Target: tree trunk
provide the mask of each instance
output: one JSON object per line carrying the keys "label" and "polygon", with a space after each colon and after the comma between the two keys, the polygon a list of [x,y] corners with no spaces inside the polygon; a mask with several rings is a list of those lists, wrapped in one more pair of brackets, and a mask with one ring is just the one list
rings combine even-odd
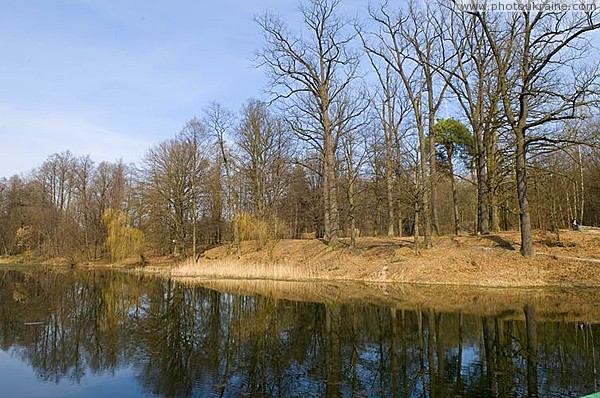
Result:
{"label": "tree trunk", "polygon": [[477,232],[482,235],[489,234],[488,221],[488,212],[487,208],[488,202],[488,187],[486,165],[486,150],[481,133],[477,131],[476,135],[477,147],[477,164],[476,168],[477,182]]}
{"label": "tree trunk", "polygon": [[452,144],[446,147],[448,158],[448,164],[451,181],[452,196],[454,219],[454,229],[455,235],[459,236],[459,225],[460,223],[458,205],[458,200],[455,179],[452,159],[453,155]]}
{"label": "tree trunk", "polygon": [[349,217],[350,218],[351,238],[350,248],[355,250],[356,244],[356,220],[354,214],[354,199],[351,199],[350,210],[351,213]]}
{"label": "tree trunk", "polygon": [[580,199],[580,209],[579,224],[583,226],[584,220],[584,206],[585,202],[584,191],[584,173],[582,159],[581,145],[578,145],[578,159],[580,183],[581,194]]}
{"label": "tree trunk", "polygon": [[491,230],[497,233],[500,229],[498,209],[498,199],[496,193],[492,191],[489,196],[490,200],[490,208],[491,216],[490,214],[491,222]]}
{"label": "tree trunk", "polygon": [[355,207],[356,209],[355,200],[355,179],[354,181],[355,172],[353,162],[353,152],[352,143],[351,140],[348,144],[347,153],[347,163],[349,183],[348,186],[348,217],[350,221],[350,235],[351,239],[350,248],[353,249],[356,247],[356,230]]}
{"label": "tree trunk", "polygon": [[430,192],[429,188],[431,187],[428,176],[427,167],[427,154],[425,138],[423,129],[422,127],[418,129],[419,137],[420,163],[419,175],[420,197],[422,204],[422,214],[424,226],[424,243],[426,248],[432,248],[432,240],[431,236],[432,230],[432,223],[431,219],[432,215],[430,204]]}
{"label": "tree trunk", "polygon": [[326,222],[328,218],[329,230],[329,239],[326,238],[330,246],[334,247],[337,245],[339,236],[339,215],[337,203],[337,189],[335,167],[335,158],[331,130],[329,124],[329,119],[326,115],[323,121],[325,133],[324,136],[325,145],[324,152],[324,176],[327,182],[326,191],[324,197],[326,198],[325,211]]}
{"label": "tree trunk", "polygon": [[[334,176],[332,179],[330,176],[330,215],[331,237],[328,244],[334,247],[338,244],[339,234],[339,215],[337,199],[337,185]],[[335,171],[332,166],[331,174],[335,175]]]}
{"label": "tree trunk", "polygon": [[[435,170],[436,166],[433,166],[433,169],[430,169],[429,182],[430,201],[431,217],[431,221],[432,233],[438,236],[440,235],[439,218],[439,214],[437,204],[437,185],[436,178],[437,171]],[[432,242],[431,244],[427,247],[432,247]]]}
{"label": "tree trunk", "polygon": [[487,197],[490,207],[490,224],[491,231],[496,232],[500,231],[500,223],[498,211],[498,187],[496,179],[496,169],[495,154],[497,149],[496,144],[496,136],[493,131],[489,131],[489,133],[485,135],[487,144],[486,149],[486,158],[487,162],[486,166],[487,176],[486,174],[487,192],[486,190]]}
{"label": "tree trunk", "polygon": [[401,208],[402,208],[402,204],[400,199],[398,199],[397,202],[398,207],[397,210],[398,227],[397,232],[397,236],[402,237],[403,235],[403,227],[404,229],[403,222],[403,214]]}
{"label": "tree trunk", "polygon": [[540,178],[539,174],[539,170],[535,164],[532,170],[533,172],[533,185],[535,193],[535,200],[536,204],[535,211],[535,216],[537,219],[537,226],[533,226],[539,229],[545,230],[545,217],[542,217],[542,196],[540,192],[539,179]]}
{"label": "tree trunk", "polygon": [[[430,123],[429,130],[429,153],[428,155],[429,163],[428,188],[430,196],[431,227],[430,232],[434,232],[436,236],[440,236],[439,217],[437,206],[437,177],[435,138],[434,124],[435,122],[433,116],[431,116],[429,122]],[[426,240],[426,245],[428,248],[432,247],[431,237],[428,245]],[[429,112],[433,112],[431,108]]]}
{"label": "tree trunk", "polygon": [[374,199],[373,214],[373,237],[379,237],[380,227],[380,192],[379,185],[380,187],[379,167],[375,167],[375,172],[373,188]]}
{"label": "tree trunk", "polygon": [[518,126],[515,130],[517,143],[516,160],[516,171],[517,189],[519,208],[520,227],[521,237],[521,247],[520,252],[523,257],[531,257],[535,254],[533,248],[531,222],[527,193],[527,177],[526,154],[524,131],[522,127]]}
{"label": "tree trunk", "polygon": [[323,229],[324,233],[323,237],[325,241],[329,242],[331,239],[331,232],[330,209],[329,184],[329,177],[326,166],[325,154],[323,154],[323,201],[324,221]]}
{"label": "tree trunk", "polygon": [[393,189],[392,166],[391,136],[386,133],[385,144],[385,152],[386,150],[385,159],[385,172],[387,195],[388,217],[388,229],[387,233],[388,237],[394,237],[394,210]]}
{"label": "tree trunk", "polygon": [[414,239],[413,246],[413,250],[415,254],[419,254],[419,225],[420,219],[419,215],[421,202],[420,195],[423,195],[420,191],[419,182],[419,178],[420,180],[418,168],[415,164],[415,171],[414,178],[415,188],[417,195],[415,196],[414,209],[414,222],[413,233]]}
{"label": "tree trunk", "polygon": [[388,217],[388,229],[387,233],[388,237],[394,237],[394,210],[393,187],[393,172],[392,151],[395,125],[393,101],[389,92],[389,86],[385,88],[386,96],[386,100],[383,105],[382,116],[385,144],[385,174],[387,195]]}

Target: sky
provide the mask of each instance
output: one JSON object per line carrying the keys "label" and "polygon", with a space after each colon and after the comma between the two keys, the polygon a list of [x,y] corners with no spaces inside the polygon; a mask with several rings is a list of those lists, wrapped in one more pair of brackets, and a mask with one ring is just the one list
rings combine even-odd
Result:
{"label": "sky", "polygon": [[[262,32],[252,18],[269,10],[277,11],[284,19],[297,17],[298,2],[285,0],[32,0],[3,0],[0,4],[0,178],[29,172],[53,154],[69,150],[76,156],[89,155],[96,162],[122,160],[136,163],[150,147],[175,135],[192,117],[201,115],[202,109],[214,100],[237,112],[248,98],[264,99],[267,82],[264,71],[256,68],[252,60],[254,54],[262,45]],[[359,0],[346,0],[351,4],[367,5]]]}

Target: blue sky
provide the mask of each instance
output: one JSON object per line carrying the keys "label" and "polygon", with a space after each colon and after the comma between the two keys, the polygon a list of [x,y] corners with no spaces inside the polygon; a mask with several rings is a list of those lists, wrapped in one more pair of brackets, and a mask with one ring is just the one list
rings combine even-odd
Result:
{"label": "blue sky", "polygon": [[[236,112],[249,97],[261,98],[266,82],[263,71],[253,67],[251,57],[262,44],[262,33],[252,18],[268,9],[276,10],[285,18],[294,18],[297,7],[297,1],[174,0],[170,1],[134,0],[5,0],[0,3],[0,178],[25,173],[39,165],[51,154],[69,149],[76,155],[90,154],[95,161],[123,159],[127,162],[138,161],[150,146],[174,135],[190,119],[212,101],[218,101]],[[365,4],[357,0],[348,0],[346,4]]]}

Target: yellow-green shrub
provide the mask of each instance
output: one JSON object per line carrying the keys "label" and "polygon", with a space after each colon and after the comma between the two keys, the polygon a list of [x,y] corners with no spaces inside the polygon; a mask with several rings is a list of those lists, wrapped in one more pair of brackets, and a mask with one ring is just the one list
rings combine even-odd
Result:
{"label": "yellow-green shrub", "polygon": [[106,209],[103,214],[102,219],[107,229],[107,236],[104,245],[112,261],[117,261],[122,260],[133,254],[141,254],[144,240],[144,236],[141,230],[129,226],[128,217],[119,210],[115,209]]}

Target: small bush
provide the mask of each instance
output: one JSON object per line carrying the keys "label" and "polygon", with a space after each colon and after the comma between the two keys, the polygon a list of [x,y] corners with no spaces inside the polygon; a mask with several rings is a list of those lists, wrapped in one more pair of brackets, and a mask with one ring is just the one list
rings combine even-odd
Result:
{"label": "small bush", "polygon": [[245,211],[239,214],[240,238],[241,241],[256,240],[258,243],[258,248],[263,249],[268,244],[283,238],[288,235],[287,227],[284,222],[277,217],[270,218],[268,222],[255,217]]}

